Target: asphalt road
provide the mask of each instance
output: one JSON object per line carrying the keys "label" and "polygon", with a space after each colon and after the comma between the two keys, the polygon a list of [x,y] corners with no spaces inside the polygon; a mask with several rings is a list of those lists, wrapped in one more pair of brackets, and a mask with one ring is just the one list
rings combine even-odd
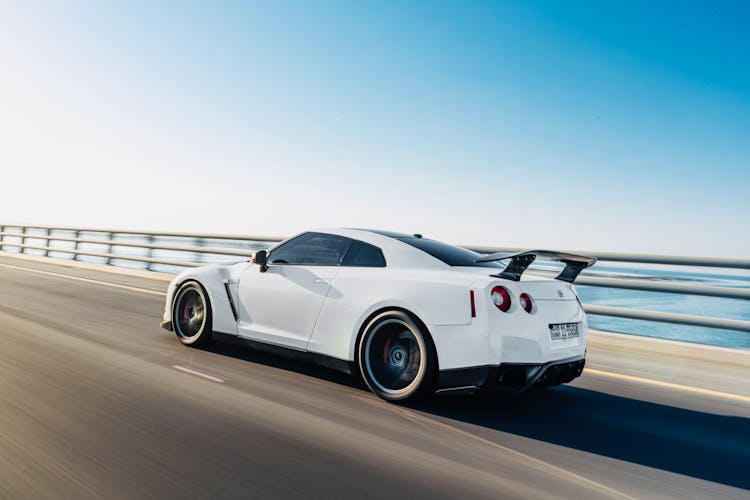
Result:
{"label": "asphalt road", "polygon": [[[576,383],[521,397],[488,398],[444,397],[411,408],[387,404],[369,393],[357,378],[218,343],[208,350],[189,349],[158,327],[163,305],[163,281],[70,268],[0,257],[0,498],[183,498],[266,497],[385,498],[447,497],[602,498],[748,498],[750,486],[750,355],[716,349],[710,350],[603,335],[591,339],[588,370]],[[119,284],[115,287],[65,276]]]}

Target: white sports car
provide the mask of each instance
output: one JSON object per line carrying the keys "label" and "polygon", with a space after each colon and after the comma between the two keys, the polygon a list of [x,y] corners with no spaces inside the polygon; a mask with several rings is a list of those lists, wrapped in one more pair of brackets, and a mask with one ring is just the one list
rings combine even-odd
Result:
{"label": "white sports car", "polygon": [[[581,270],[594,264],[596,258],[546,251],[485,255],[417,235],[346,228],[305,232],[281,242],[269,251],[258,251],[252,261],[187,269],[173,280],[168,289],[162,327],[175,333],[183,344],[200,347],[215,338],[239,341],[254,347],[295,356],[350,373],[360,371],[370,390],[388,401],[401,401],[432,393],[473,392],[483,388],[517,391],[569,382],[583,372],[588,322],[572,283]],[[556,260],[566,265],[555,279],[527,275],[523,272],[537,258]]]}

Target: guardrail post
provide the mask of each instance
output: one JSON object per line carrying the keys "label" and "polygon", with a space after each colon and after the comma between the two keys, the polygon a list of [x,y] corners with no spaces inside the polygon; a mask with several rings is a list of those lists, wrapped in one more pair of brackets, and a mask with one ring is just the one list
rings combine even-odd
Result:
{"label": "guardrail post", "polygon": [[[104,233],[108,235],[106,239],[110,241],[114,238],[114,233],[110,232],[108,233]],[[111,254],[112,252],[112,246],[113,246],[110,242],[107,246],[107,254]],[[111,260],[113,260],[109,257],[107,257],[106,262],[107,265],[111,265]]]}
{"label": "guardrail post", "polygon": [[[22,228],[21,244],[24,245],[26,244],[26,227],[22,227],[21,230]],[[22,254],[25,253],[26,249],[26,248],[22,246],[20,249]]]}
{"label": "guardrail post", "polygon": [[44,246],[48,248],[44,250],[44,256],[47,257],[49,256],[50,239],[49,238],[51,234],[52,229],[46,228],[46,233],[47,239],[45,240],[46,242]]}
{"label": "guardrail post", "polygon": [[[2,242],[4,238],[4,234],[0,234],[0,251],[4,251],[4,246],[3,248]],[[5,226],[1,226],[0,224],[0,233],[4,233],[5,231]]]}
{"label": "guardrail post", "polygon": [[[155,240],[155,238],[153,234],[149,234],[148,236],[147,234],[147,240],[148,244],[154,244]],[[149,258],[153,258],[153,248],[149,247],[148,246],[147,253],[147,257]],[[153,263],[151,262],[147,262],[146,265],[146,269],[150,271],[152,268]]]}
{"label": "guardrail post", "polygon": [[[75,229],[74,233],[74,237],[76,240],[80,238],[80,231]],[[79,246],[79,242],[75,240],[73,250],[78,252]],[[78,260],[78,254],[74,252],[73,256],[73,260]]]}

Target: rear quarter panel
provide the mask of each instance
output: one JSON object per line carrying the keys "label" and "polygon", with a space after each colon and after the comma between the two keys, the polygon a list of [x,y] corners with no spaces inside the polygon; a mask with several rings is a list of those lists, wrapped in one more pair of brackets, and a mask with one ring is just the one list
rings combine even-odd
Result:
{"label": "rear quarter panel", "polygon": [[415,314],[431,331],[436,326],[468,325],[471,321],[469,282],[466,278],[448,271],[420,270],[411,270],[400,268],[373,268],[341,267],[319,316],[308,346],[308,350],[351,361],[355,359],[357,336],[361,327],[368,317],[377,311],[388,308],[403,308]]}

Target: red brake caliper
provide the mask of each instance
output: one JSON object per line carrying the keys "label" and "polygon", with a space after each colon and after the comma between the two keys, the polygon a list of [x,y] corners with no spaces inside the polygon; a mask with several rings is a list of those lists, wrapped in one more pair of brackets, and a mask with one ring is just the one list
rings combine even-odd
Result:
{"label": "red brake caliper", "polygon": [[188,320],[188,304],[185,304],[184,310],[183,313],[183,320],[186,321]]}
{"label": "red brake caliper", "polygon": [[388,349],[390,345],[391,341],[391,338],[388,338],[386,341],[383,353],[383,357],[384,365],[388,364],[387,363],[388,353]]}

